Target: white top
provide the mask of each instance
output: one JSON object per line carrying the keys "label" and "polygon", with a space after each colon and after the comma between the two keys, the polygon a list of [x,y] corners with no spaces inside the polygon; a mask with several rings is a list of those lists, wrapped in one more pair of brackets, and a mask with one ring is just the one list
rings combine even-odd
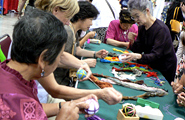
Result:
{"label": "white top", "polygon": [[109,3],[111,7],[114,12],[115,16],[115,18],[114,17],[107,3],[106,4],[106,0],[93,0],[92,3],[98,10],[100,14],[98,16],[96,20],[93,20],[93,24],[90,28],[91,32],[94,28],[104,27],[108,27],[110,22],[115,19],[116,18],[117,19],[119,19],[119,15],[121,8],[121,7],[118,0],[107,0]]}

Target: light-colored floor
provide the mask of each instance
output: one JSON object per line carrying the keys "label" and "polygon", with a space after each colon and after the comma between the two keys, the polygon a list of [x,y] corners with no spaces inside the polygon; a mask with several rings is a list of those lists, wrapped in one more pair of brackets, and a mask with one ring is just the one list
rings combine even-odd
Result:
{"label": "light-colored floor", "polygon": [[0,19],[0,36],[4,35],[5,34],[9,34],[12,40],[13,25],[15,24],[18,19],[17,18],[17,14],[12,13],[8,13],[8,14],[2,16],[1,14]]}

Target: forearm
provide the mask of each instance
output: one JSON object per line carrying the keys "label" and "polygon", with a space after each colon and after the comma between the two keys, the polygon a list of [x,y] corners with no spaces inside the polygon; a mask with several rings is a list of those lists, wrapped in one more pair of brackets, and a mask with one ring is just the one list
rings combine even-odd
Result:
{"label": "forearm", "polygon": [[112,39],[108,38],[107,40],[107,44],[108,44],[119,47],[128,47],[129,42],[122,42]]}
{"label": "forearm", "polygon": [[65,51],[61,57],[60,63],[59,63],[58,67],[66,68],[70,69],[68,68],[79,68],[83,63],[84,65],[84,62],[73,56],[73,55],[66,52]]}
{"label": "forearm", "polygon": [[19,7],[19,10],[18,10],[20,14],[22,12],[22,8],[23,9],[26,2],[26,0],[22,0]]}
{"label": "forearm", "polygon": [[79,47],[75,48],[78,49],[76,51],[76,55],[82,57],[89,57],[93,58],[94,56],[94,52],[96,51],[91,51],[83,49],[82,49]]}
{"label": "forearm", "polygon": [[79,44],[81,48],[84,44],[89,38],[88,34],[86,35],[81,39],[79,43]]}
{"label": "forearm", "polygon": [[[59,103],[42,103],[42,107],[43,107],[45,114],[46,112],[47,117],[57,116],[56,115],[58,114],[59,110]],[[61,104],[62,106],[62,103]]]}
{"label": "forearm", "polygon": [[85,96],[91,94],[95,94],[99,99],[100,97],[100,91],[103,89],[89,90],[77,89],[75,88],[62,85],[59,85],[56,81],[53,74],[50,74],[49,76],[42,78],[38,80],[39,82],[50,95],[55,98],[59,98],[67,100],[77,99]]}

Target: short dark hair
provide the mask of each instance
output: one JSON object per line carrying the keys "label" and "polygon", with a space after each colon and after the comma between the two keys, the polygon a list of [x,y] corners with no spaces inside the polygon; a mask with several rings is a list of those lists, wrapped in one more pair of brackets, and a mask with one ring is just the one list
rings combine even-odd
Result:
{"label": "short dark hair", "polygon": [[21,63],[32,64],[36,64],[38,63],[38,59],[41,53],[45,50],[47,50],[44,54],[43,60],[49,62],[49,65],[53,63],[60,52],[64,44],[66,43],[67,39],[67,33],[65,29],[64,28],[63,23],[50,13],[45,12],[41,10],[35,9],[34,9],[21,18],[15,25],[13,31],[13,42],[11,52],[11,59]]}
{"label": "short dark hair", "polygon": [[129,11],[124,9],[122,9],[119,14],[120,23],[127,23],[134,24],[135,22],[133,18],[132,20],[132,18]]}
{"label": "short dark hair", "polygon": [[88,18],[92,18],[96,19],[98,14],[99,14],[99,13],[95,6],[90,3],[87,1],[78,1],[79,7],[80,7],[80,11],[72,17],[71,22],[74,23],[78,21],[80,18],[80,20],[84,20]]}

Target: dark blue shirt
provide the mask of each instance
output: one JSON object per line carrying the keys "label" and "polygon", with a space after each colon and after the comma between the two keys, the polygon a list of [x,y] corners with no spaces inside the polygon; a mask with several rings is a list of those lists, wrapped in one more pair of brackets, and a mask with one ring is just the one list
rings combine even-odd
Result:
{"label": "dark blue shirt", "polygon": [[177,61],[174,49],[171,38],[169,29],[168,28],[163,22],[157,19],[156,20],[151,27],[147,30],[146,31],[145,26],[139,26],[138,36],[136,41],[134,43],[130,48],[133,52],[142,54],[142,57],[139,61],[138,59],[138,63],[151,65],[151,67],[160,71],[166,79],[170,82],[174,80],[176,68],[176,63]]}

